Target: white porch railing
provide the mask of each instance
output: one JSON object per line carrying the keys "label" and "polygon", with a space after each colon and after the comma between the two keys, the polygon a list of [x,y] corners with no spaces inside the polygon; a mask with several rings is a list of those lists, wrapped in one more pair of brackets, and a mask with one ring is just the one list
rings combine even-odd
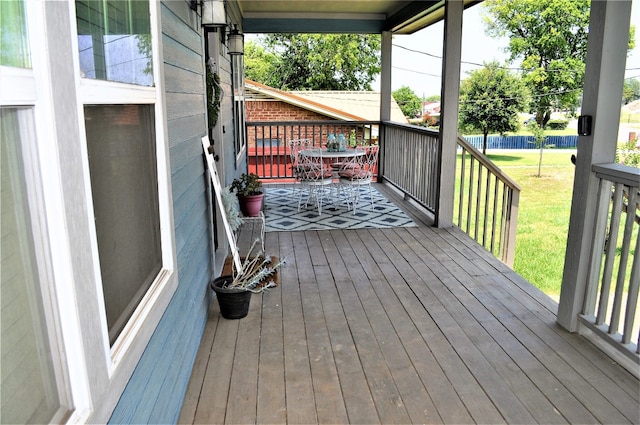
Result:
{"label": "white porch railing", "polygon": [[463,138],[458,136],[459,159],[456,173],[457,191],[457,215],[454,220],[458,226],[511,268],[514,262],[520,186],[486,157]]}
{"label": "white porch railing", "polygon": [[640,282],[640,257],[638,253],[640,242],[638,235],[640,224],[640,169],[617,164],[593,165],[593,171],[599,180],[598,203],[595,210],[595,225],[590,264],[582,313],[580,317],[581,323],[593,332],[594,336],[611,344],[637,364],[640,364],[639,348],[640,344],[638,297]]}
{"label": "white porch railing", "polygon": [[432,213],[436,214],[438,196],[439,180],[439,165],[441,148],[439,133],[419,127],[410,125],[385,122],[383,128],[384,133],[381,156],[381,166],[380,173],[384,180],[392,184],[404,193],[406,197],[411,198]]}
{"label": "white porch railing", "polygon": [[[455,200],[457,215],[454,219],[455,224],[507,265],[512,266],[514,261],[516,232],[520,187],[485,156],[460,136],[457,141],[460,152],[457,163]],[[384,180],[391,183],[432,213],[436,213],[439,187],[441,142],[437,132],[414,126],[388,123],[384,123],[384,132],[381,174]]]}
{"label": "white porch railing", "polygon": [[[378,179],[391,184],[435,216],[438,208],[441,152],[441,140],[438,132],[411,125],[388,122],[295,121],[279,122],[247,122],[248,152],[248,171],[257,173],[261,179],[285,181],[292,179],[287,140],[299,138],[309,138],[317,146],[323,146],[329,133],[351,135],[370,144],[378,143],[378,134],[380,134],[380,151]],[[457,142],[462,153],[457,164],[455,202],[459,214],[454,219],[455,224],[509,266],[513,265],[519,195],[520,187],[483,155],[460,137]]]}

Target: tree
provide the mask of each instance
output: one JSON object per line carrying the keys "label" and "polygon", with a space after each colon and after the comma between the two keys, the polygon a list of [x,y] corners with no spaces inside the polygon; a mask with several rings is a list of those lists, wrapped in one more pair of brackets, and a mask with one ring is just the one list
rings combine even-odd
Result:
{"label": "tree", "polygon": [[[252,49],[247,51],[245,60],[251,63],[251,72],[246,77],[268,85],[285,90],[371,90],[371,84],[380,72],[380,55],[381,41],[379,35],[345,34],[271,34],[262,39],[263,49]],[[266,65],[258,64],[266,61]]]}
{"label": "tree", "polygon": [[634,78],[632,79],[625,79],[624,83],[623,92],[623,103],[627,104],[635,100],[640,99],[640,81]]}
{"label": "tree", "polygon": [[405,116],[405,117],[410,118],[414,118],[420,115],[422,110],[422,102],[420,98],[414,93],[412,89],[407,86],[402,86],[401,88],[396,90],[392,92],[392,95]]}
{"label": "tree", "polygon": [[536,146],[539,150],[539,160],[538,173],[537,177],[541,178],[541,167],[543,155],[543,151],[546,146],[547,137],[545,134],[545,130],[535,122],[529,123],[527,127],[533,134],[534,138],[534,142]]}
{"label": "tree", "polygon": [[521,80],[496,62],[490,62],[481,69],[471,72],[469,78],[462,81],[460,89],[460,105],[459,118],[461,127],[481,131],[483,135],[483,154],[486,154],[488,132],[496,132],[503,133],[517,130],[519,126],[518,113],[526,109],[528,93]]}
{"label": "tree", "polygon": [[532,108],[535,112],[537,123],[544,128],[549,120],[552,108],[573,109],[578,103],[584,80],[590,5],[590,0],[486,0],[485,4],[489,14],[485,19],[488,25],[488,34],[509,37],[510,60],[522,59],[522,78],[532,94]]}
{"label": "tree", "polygon": [[253,41],[247,41],[245,44],[245,58],[244,62],[245,68],[245,78],[271,86],[274,81],[273,71],[274,63],[276,60],[276,56],[272,53],[267,52],[263,46]]}

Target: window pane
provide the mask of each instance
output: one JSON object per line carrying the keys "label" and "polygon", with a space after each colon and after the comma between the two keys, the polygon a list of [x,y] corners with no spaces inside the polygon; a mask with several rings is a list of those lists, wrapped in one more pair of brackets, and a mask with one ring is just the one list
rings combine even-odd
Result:
{"label": "window pane", "polygon": [[113,343],[159,272],[162,266],[159,211],[153,105],[100,105],[85,107],[85,115],[91,182],[100,264],[110,341]]}
{"label": "window pane", "polygon": [[0,325],[2,366],[1,371],[1,398],[0,423],[48,423],[61,406],[52,359],[52,351],[46,327],[41,282],[39,277],[31,223],[21,146],[34,141],[21,137],[21,126],[32,126],[30,109],[0,108],[1,169],[1,199],[0,296],[1,304]]}
{"label": "window pane", "polygon": [[24,0],[0,0],[0,65],[24,68],[30,68],[31,66],[24,4]]}
{"label": "window pane", "polygon": [[78,33],[79,54],[81,71],[84,77],[147,86],[153,86],[153,76],[150,27],[149,2],[144,0],[78,0],[75,2]]}

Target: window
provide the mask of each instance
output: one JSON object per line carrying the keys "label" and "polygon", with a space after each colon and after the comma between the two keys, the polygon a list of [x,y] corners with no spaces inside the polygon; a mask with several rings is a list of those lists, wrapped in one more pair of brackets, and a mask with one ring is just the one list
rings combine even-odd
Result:
{"label": "window", "polygon": [[154,119],[154,109],[152,105],[100,105],[84,107],[92,193],[101,272],[110,342],[113,343],[160,271],[162,264],[155,142]]}
{"label": "window", "polygon": [[235,151],[237,159],[246,148],[245,121],[245,107],[244,84],[244,68],[243,55],[232,55],[233,89],[234,130],[235,132]]}
{"label": "window", "polygon": [[153,72],[151,52],[151,37],[148,1],[130,0],[77,0],[76,5],[80,67],[84,77],[147,86],[153,86]]}
{"label": "window", "polygon": [[41,278],[39,263],[43,263],[42,250],[38,250],[33,229],[38,227],[31,221],[36,222],[39,218],[33,203],[33,192],[27,185],[27,173],[21,148],[34,143],[33,136],[32,108],[0,108],[1,178],[1,251],[2,265],[0,276],[0,298],[2,302],[0,320],[0,329],[2,352],[2,366],[0,423],[48,423],[60,418],[64,409],[57,383],[60,377],[60,366],[56,369],[52,353],[58,351],[51,345],[56,343],[49,338],[51,315],[46,312],[46,285],[50,283]]}
{"label": "window", "polygon": [[24,0],[1,0],[0,5],[0,65],[24,68],[31,68],[31,62],[26,21]]}
{"label": "window", "polygon": [[[0,90],[0,170],[2,174],[0,273],[0,325],[2,360],[0,423],[85,423],[90,414],[93,422],[106,423],[112,409],[129,380],[177,287],[175,244],[172,231],[169,150],[165,126],[163,92],[153,84],[161,79],[161,69],[151,68],[151,58],[158,64],[159,3],[146,0],[117,1],[85,0],[77,1],[78,17],[66,2],[0,0],[0,67],[4,89]],[[90,27],[89,63],[94,64],[95,79],[77,78],[81,71],[81,38]],[[109,36],[120,34],[137,40],[117,46],[119,57],[104,43],[116,45],[117,41]],[[118,69],[130,63],[124,54],[143,57],[135,67]],[[50,58],[42,54],[29,56],[29,52],[60,52]],[[81,35],[68,31],[75,21]]]}

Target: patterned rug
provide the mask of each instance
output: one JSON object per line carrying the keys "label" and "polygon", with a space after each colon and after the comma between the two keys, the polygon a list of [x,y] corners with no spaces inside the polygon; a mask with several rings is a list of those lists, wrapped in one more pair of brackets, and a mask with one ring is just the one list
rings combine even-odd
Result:
{"label": "patterned rug", "polygon": [[298,197],[294,198],[290,187],[268,187],[266,190],[264,211],[266,220],[265,232],[286,231],[349,229],[372,228],[415,227],[415,223],[401,210],[374,188],[372,189],[373,205],[373,212],[371,208],[371,198],[367,187],[360,188],[360,199],[355,215],[346,206],[337,202],[335,206],[330,204],[322,206],[322,215],[318,216],[317,208],[303,205],[298,213]]}

